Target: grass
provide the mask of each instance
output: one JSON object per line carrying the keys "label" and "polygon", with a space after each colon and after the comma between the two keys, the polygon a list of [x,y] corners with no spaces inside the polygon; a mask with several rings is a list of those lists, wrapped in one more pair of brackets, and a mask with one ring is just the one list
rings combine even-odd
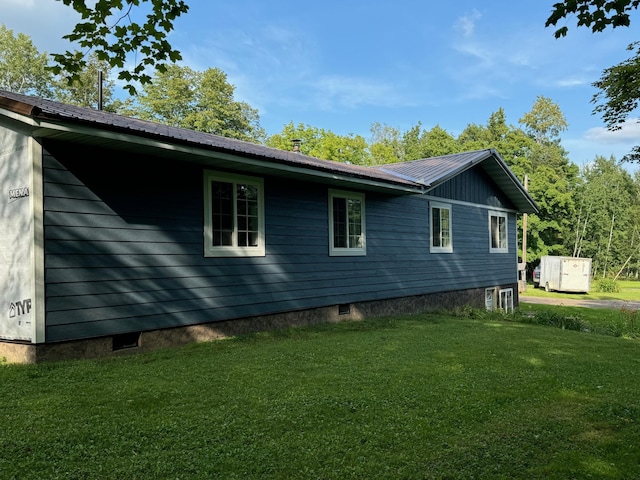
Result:
{"label": "grass", "polygon": [[420,479],[556,479],[579,478],[619,479],[640,477],[640,399],[636,393],[640,379],[639,341],[503,321],[498,318],[464,318],[432,314],[255,334],[224,341],[107,360],[66,362],[30,366],[0,365],[0,449],[0,478],[5,479]]}
{"label": "grass", "polygon": [[598,280],[593,280],[591,286],[591,291],[585,294],[579,293],[546,292],[543,288],[534,288],[533,283],[528,283],[526,292],[522,295],[537,297],[550,298],[570,298],[581,299],[604,300],[635,301],[640,301],[640,281],[634,281],[618,280],[616,281],[619,287],[619,292],[597,292]]}
{"label": "grass", "polygon": [[607,335],[630,338],[640,339],[640,319],[638,315],[638,311],[627,308],[614,309],[573,307],[525,303],[521,303],[518,314],[513,319],[527,323],[535,323],[568,329]]}

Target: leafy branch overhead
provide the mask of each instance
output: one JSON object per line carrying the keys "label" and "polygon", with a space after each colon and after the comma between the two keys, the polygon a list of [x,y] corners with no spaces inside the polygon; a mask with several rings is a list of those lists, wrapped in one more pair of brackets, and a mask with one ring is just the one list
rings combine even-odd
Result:
{"label": "leafy branch overhead", "polygon": [[[545,26],[556,26],[560,20],[565,19],[572,15],[577,16],[577,26],[581,26],[590,27],[593,33],[602,31],[609,27],[628,27],[630,24],[630,10],[637,9],[640,4],[640,0],[566,0],[566,1],[553,4],[553,11],[546,21]],[[566,25],[557,29],[554,34],[556,38],[567,36],[568,28]]]}
{"label": "leafy branch overhead", "polygon": [[598,105],[594,108],[594,112],[602,114],[603,119],[610,129],[615,130],[621,128],[621,124],[626,120],[627,115],[637,108],[640,98],[640,42],[634,42],[626,48],[630,51],[635,51],[635,55],[617,65],[605,69],[601,78],[592,84],[600,90],[592,99],[594,104],[603,99],[608,99],[605,104]]}
{"label": "leafy branch overhead", "polygon": [[[595,106],[593,113],[601,115],[608,129],[613,131],[621,128],[628,118],[638,107],[640,100],[640,42],[636,41],[626,48],[630,51],[635,52],[634,56],[620,63],[604,70],[600,79],[592,84],[599,90],[593,97],[592,102]],[[594,33],[603,31],[607,28],[626,27],[630,26],[630,13],[640,7],[640,0],[567,0],[554,4],[552,13],[547,20],[545,26],[557,26],[560,21],[573,15],[577,16],[577,26],[589,27]],[[640,146],[635,146],[630,153],[625,156],[623,160],[640,162]],[[554,34],[557,39],[566,36],[569,28],[565,25],[557,29]]]}
{"label": "leafy branch overhead", "polygon": [[[146,84],[152,80],[148,69],[153,68],[161,72],[165,72],[167,62],[174,63],[182,58],[180,52],[172,47],[166,38],[173,28],[173,22],[189,8],[183,0],[97,0],[93,6],[88,6],[86,0],[57,0],[72,8],[81,15],[82,20],[77,24],[71,33],[62,37],[78,44],[84,51],[67,51],[62,54],[53,54],[55,64],[51,70],[56,74],[65,73],[70,82],[77,81],[87,65],[87,53],[93,52],[99,60],[107,62],[111,67],[119,69],[118,78],[127,82],[125,88],[132,94],[136,93],[134,83]],[[148,3],[150,8],[146,16],[146,21],[138,23],[131,19],[132,9]],[[131,52],[141,57],[132,68],[124,68],[127,57]]]}

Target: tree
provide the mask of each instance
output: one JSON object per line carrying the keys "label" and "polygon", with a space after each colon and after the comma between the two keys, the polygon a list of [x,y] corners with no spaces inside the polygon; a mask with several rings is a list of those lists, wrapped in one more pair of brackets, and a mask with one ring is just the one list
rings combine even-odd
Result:
{"label": "tree", "polygon": [[475,150],[491,148],[496,149],[518,178],[523,181],[525,175],[533,173],[530,157],[530,153],[533,147],[533,140],[522,129],[506,124],[506,116],[502,107],[491,114],[486,125],[470,124],[465,128],[458,138],[459,150]]}
{"label": "tree", "polygon": [[[553,11],[546,21],[545,26],[556,26],[560,20],[565,19],[571,15],[576,15],[577,19],[577,26],[591,27],[593,33],[600,32],[609,27],[613,28],[630,25],[630,17],[629,12],[634,9],[637,9],[640,4],[640,0],[564,0],[553,5]],[[568,32],[568,28],[566,25],[557,29],[554,34],[556,38],[564,37]]]}
{"label": "tree", "polygon": [[[627,119],[629,115],[637,108],[640,100],[640,42],[635,42],[628,46],[628,50],[636,52],[633,56],[617,65],[605,69],[600,79],[592,84],[600,90],[592,98],[592,103],[597,104],[593,113],[600,113],[607,126],[610,130],[618,130]],[[626,161],[640,161],[640,146],[635,146],[630,153],[622,159]]]}
{"label": "tree", "polygon": [[371,137],[369,144],[369,149],[372,157],[371,164],[385,164],[403,161],[405,156],[402,135],[398,129],[375,121],[370,127]]}
{"label": "tree", "polygon": [[0,88],[18,93],[33,93],[39,95],[48,95],[52,75],[46,68],[48,62],[46,53],[40,53],[27,35],[20,33],[14,36],[13,31],[0,24]]}
{"label": "tree", "polygon": [[372,158],[372,164],[381,164],[408,161],[450,154],[460,151],[460,146],[455,137],[438,125],[434,126],[431,130],[424,130],[420,121],[404,133],[393,127],[376,122],[369,127],[372,134],[369,148]]}
{"label": "tree", "polygon": [[559,134],[567,128],[567,122],[559,106],[547,97],[539,96],[534,103],[531,110],[523,115],[519,121],[530,141],[527,145],[526,157],[530,163],[530,169],[528,173],[530,178],[529,191],[538,204],[540,211],[538,215],[530,215],[527,246],[531,245],[531,255],[527,255],[527,260],[532,261],[546,254],[558,255],[567,254],[571,247],[575,204],[574,195],[577,183],[578,167],[570,162],[567,154],[560,142]]}
{"label": "tree", "polygon": [[300,141],[300,152],[306,155],[329,160],[359,165],[371,165],[371,158],[366,140],[361,136],[352,134],[345,136],[338,135],[333,132],[303,124],[295,125],[291,122],[285,125],[281,133],[272,135],[267,139],[266,145],[283,150],[292,150],[294,141]]}
{"label": "tree", "polygon": [[[592,98],[592,103],[596,105],[593,114],[601,114],[609,130],[618,130],[627,119],[630,113],[636,109],[640,100],[640,42],[635,42],[626,47],[630,51],[636,51],[632,57],[612,67],[605,69],[600,79],[592,84],[599,90]],[[607,28],[628,27],[631,21],[630,14],[633,10],[637,10],[640,5],[640,0],[566,0],[555,4],[552,12],[546,22],[545,26],[557,26],[559,21],[573,15],[577,16],[577,26],[591,27],[592,32],[601,32]],[[640,161],[640,146],[636,146],[622,160],[629,161]],[[554,34],[557,39],[566,36],[569,28],[565,25],[557,29]]]}
{"label": "tree", "polygon": [[438,125],[436,125],[430,130],[424,133],[424,148],[421,153],[421,158],[446,155],[459,152],[460,148],[459,142],[455,138],[454,136],[442,128]]}
{"label": "tree", "polygon": [[58,101],[69,104],[85,107],[97,109],[99,100],[98,75],[101,71],[103,80],[102,89],[102,108],[107,111],[116,112],[121,108],[122,102],[114,99],[113,94],[115,83],[110,77],[110,66],[104,61],[99,60],[94,53],[89,58],[85,68],[75,80],[69,79],[63,75],[59,75],[53,82],[52,88],[53,92],[53,98]]}
{"label": "tree", "polygon": [[[107,62],[112,68],[119,69],[118,78],[126,82],[125,88],[133,95],[136,91],[134,83],[146,84],[152,80],[147,70],[152,67],[161,72],[165,70],[168,62],[175,63],[182,58],[180,52],[172,47],[166,38],[173,28],[173,22],[189,9],[184,0],[95,0],[90,7],[85,0],[59,0],[81,15],[82,19],[74,28],[72,32],[62,37],[78,44],[84,51],[67,51],[62,54],[53,54],[55,65],[52,70],[56,75],[66,71],[70,82],[77,81],[87,66],[87,53],[94,52],[99,60]],[[151,8],[146,14],[146,22],[139,23],[132,20],[132,12],[144,6]],[[139,53],[142,57],[137,64],[130,69],[124,68],[129,53]]]}
{"label": "tree", "polygon": [[530,112],[525,113],[522,118],[519,119],[519,123],[523,125],[526,133],[535,139],[538,144],[542,144],[546,142],[553,143],[558,143],[560,133],[568,128],[568,124],[559,106],[548,97],[538,96]]}
{"label": "tree", "polygon": [[593,275],[604,275],[608,272],[613,272],[623,266],[627,258],[633,255],[637,248],[638,238],[638,230],[633,221],[638,204],[637,186],[632,178],[613,157],[607,159],[598,155],[594,161],[584,167],[580,173],[581,186],[576,193],[576,202],[579,206],[574,227],[574,254],[593,258]]}
{"label": "tree", "polygon": [[246,103],[233,100],[235,87],[228,82],[226,74],[218,68],[211,69],[201,72],[177,65],[169,65],[164,72],[156,72],[152,83],[143,84],[143,91],[137,98],[137,104],[123,113],[140,118],[165,124],[258,143],[265,137],[265,131],[260,127],[258,112]]}
{"label": "tree", "polygon": [[421,128],[421,122],[418,123],[404,134],[402,139],[405,153],[404,161],[416,160],[431,157],[444,155],[457,152],[459,149],[459,145],[455,138],[438,125],[428,131]]}

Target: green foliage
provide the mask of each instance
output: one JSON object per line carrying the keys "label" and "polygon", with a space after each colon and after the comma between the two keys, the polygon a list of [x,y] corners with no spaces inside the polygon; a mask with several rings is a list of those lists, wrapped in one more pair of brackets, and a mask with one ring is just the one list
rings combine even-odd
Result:
{"label": "green foliage", "polygon": [[226,74],[217,68],[202,72],[176,65],[170,65],[162,72],[156,72],[152,83],[143,84],[143,91],[137,98],[137,103],[123,113],[140,118],[178,127],[185,128],[258,143],[264,138],[265,134],[259,123],[259,116],[257,111],[244,102],[234,101],[235,87],[228,82]]}
{"label": "green foliage", "polygon": [[608,278],[598,280],[596,288],[596,292],[613,293],[617,293],[621,291],[618,284],[615,280]]}
{"label": "green foliage", "polygon": [[437,125],[430,130],[423,129],[420,121],[414,126],[402,134],[398,129],[379,123],[374,123],[371,127],[372,137],[370,143],[370,150],[372,157],[372,164],[393,163],[403,161],[408,161],[456,153],[460,151],[460,145],[453,135]]}
{"label": "green foliage", "polygon": [[52,74],[46,70],[48,62],[46,53],[40,53],[33,44],[31,38],[21,32],[14,36],[13,31],[6,28],[4,24],[0,24],[0,88],[14,92],[42,95],[48,95]]}
{"label": "green foliage", "polygon": [[285,125],[282,132],[271,136],[267,139],[266,145],[283,150],[292,150],[294,140],[300,140],[300,153],[319,158],[358,165],[370,165],[371,159],[366,141],[362,136],[356,135],[341,136],[326,130],[302,124],[295,125],[291,122]]}
{"label": "green foliage", "polygon": [[627,258],[633,255],[640,235],[633,220],[633,207],[639,205],[637,191],[639,186],[615,158],[597,157],[592,163],[585,166],[580,173],[581,184],[575,194],[578,207],[574,225],[574,255],[594,258],[593,273],[596,277],[600,271],[603,275],[613,266],[621,267]]}
{"label": "green foliage", "polygon": [[[609,130],[618,130],[627,119],[628,115],[636,109],[640,100],[640,42],[634,42],[627,47],[629,51],[637,50],[635,55],[619,64],[604,70],[600,79],[592,84],[600,90],[592,97],[592,103],[597,104],[593,113],[601,114]],[[609,27],[630,27],[630,12],[637,9],[640,5],[640,0],[565,0],[555,4],[552,13],[547,20],[545,26],[556,26],[560,20],[565,19],[572,15],[577,16],[577,26],[591,27],[592,32],[600,32]],[[629,154],[625,155],[624,161],[640,161],[640,146],[635,146]],[[566,36],[568,29],[567,25],[555,30],[555,38]]]}
{"label": "green foliage", "polygon": [[371,138],[369,142],[369,147],[372,158],[372,164],[383,164],[404,161],[405,153],[402,136],[398,129],[378,122],[376,122],[370,126]]}
{"label": "green foliage", "polygon": [[[637,9],[640,4],[640,0],[564,0],[553,5],[553,10],[545,24],[546,27],[555,26],[562,20],[574,15],[577,19],[577,26],[591,27],[593,33],[602,31],[609,27],[615,28],[622,26],[626,27],[630,25],[630,17],[629,12],[633,9]],[[568,26],[564,26],[556,30],[554,34],[556,38],[565,37],[568,31]]]}
{"label": "green foliage", "polygon": [[[604,70],[600,79],[592,84],[599,90],[592,98],[592,103],[597,104],[593,112],[601,114],[604,121],[610,130],[619,130],[630,114],[638,107],[640,99],[640,42],[634,42],[628,46],[628,50],[634,52],[632,57],[616,65]],[[629,161],[640,161],[640,146],[635,146],[631,153],[625,156],[622,160]]]}
{"label": "green foliage", "polygon": [[525,323],[530,323],[538,325],[547,326],[568,330],[587,332],[591,331],[591,327],[589,323],[585,321],[576,315],[567,316],[556,310],[545,310],[534,313],[534,315],[521,315],[517,317],[518,321]]}
{"label": "green foliage", "polygon": [[609,309],[600,308],[568,307],[549,305],[542,305],[522,303],[519,312],[512,317],[505,317],[505,319],[514,321],[555,327],[563,329],[580,331],[592,334],[636,339],[640,338],[640,327],[637,310],[625,307],[618,309],[613,308]]}
{"label": "green foliage", "polygon": [[558,141],[560,133],[568,128],[568,124],[559,106],[548,97],[538,96],[530,112],[525,113],[519,121],[524,127],[526,133],[536,140],[538,144]]}
{"label": "green foliage", "polygon": [[103,81],[102,88],[102,94],[103,110],[114,112],[121,108],[124,102],[114,99],[113,91],[116,83],[110,78],[110,67],[107,62],[99,60],[95,54],[92,54],[87,61],[86,66],[75,79],[65,78],[63,73],[52,81],[52,99],[68,104],[97,109],[98,105],[98,73],[102,72]]}
{"label": "green foliage", "polygon": [[[82,72],[87,68],[86,53],[93,51],[99,60],[107,62],[111,67],[120,69],[118,78],[126,82],[125,88],[133,95],[136,91],[134,83],[146,84],[152,80],[147,72],[148,68],[154,68],[161,72],[165,70],[168,62],[174,63],[182,58],[180,52],[173,48],[167,38],[173,27],[173,23],[179,16],[188,11],[188,7],[184,0],[98,0],[88,6],[85,0],[58,0],[70,7],[81,15],[82,19],[74,28],[72,32],[62,37],[78,44],[85,52],[68,51],[63,54],[53,54],[55,64],[51,70],[56,74],[64,73],[71,83],[79,80]],[[143,6],[149,7],[144,24],[133,21],[132,11]],[[124,69],[129,53],[139,53],[142,59],[131,69]]]}

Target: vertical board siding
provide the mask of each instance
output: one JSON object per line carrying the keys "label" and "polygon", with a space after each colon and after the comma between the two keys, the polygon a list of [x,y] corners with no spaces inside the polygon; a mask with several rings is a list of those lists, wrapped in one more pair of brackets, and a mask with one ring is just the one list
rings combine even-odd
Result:
{"label": "vertical board siding", "polygon": [[454,199],[471,203],[511,209],[516,209],[513,205],[484,170],[481,166],[475,166],[469,169],[430,191],[429,194],[435,196],[448,199]]}
{"label": "vertical board siding", "polygon": [[452,206],[454,254],[429,254],[429,214],[427,198],[419,196],[396,196],[365,192],[367,256],[329,257],[327,186],[264,176],[266,256],[212,258],[203,256],[203,219],[202,166],[159,159],[128,156],[122,152],[93,151],[69,144],[48,142],[44,162],[46,341],[57,341],[169,327],[340,304],[512,283],[515,279],[515,215],[509,215],[509,254],[489,254],[488,209],[456,204]]}

